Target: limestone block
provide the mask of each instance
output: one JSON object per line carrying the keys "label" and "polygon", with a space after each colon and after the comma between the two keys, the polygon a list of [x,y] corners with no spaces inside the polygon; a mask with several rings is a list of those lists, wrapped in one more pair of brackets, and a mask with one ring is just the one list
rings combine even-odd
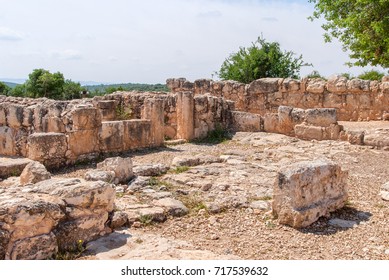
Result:
{"label": "limestone block", "polygon": [[26,165],[26,166],[20,176],[20,183],[23,185],[30,184],[34,184],[51,178],[51,175],[47,170],[44,165],[38,162],[33,161]]}
{"label": "limestone block", "polygon": [[202,94],[210,92],[211,86],[211,80],[207,79],[199,79],[194,81],[194,93],[197,94]]}
{"label": "limestone block", "polygon": [[[23,120],[22,124],[23,126],[28,128],[32,126],[33,125],[33,121],[34,109],[29,107],[25,108],[24,107],[23,116]],[[1,111],[0,113],[1,115]],[[0,124],[1,126],[1,122]]]}
{"label": "limestone block", "polygon": [[98,106],[100,113],[102,122],[103,121],[111,121],[115,120],[116,116],[116,107],[118,102],[115,100],[100,100],[102,101],[98,101],[97,108]]}
{"label": "limestone block", "polygon": [[247,92],[249,95],[253,95],[271,93],[279,91],[279,86],[282,80],[283,79],[275,78],[261,78],[263,79],[259,79],[252,82],[248,85]]}
{"label": "limestone block", "polygon": [[[201,108],[197,108],[202,105],[196,101],[201,100],[197,98],[195,102],[194,97],[191,92],[178,92],[177,95],[177,138],[179,139],[192,140],[194,137],[194,119],[196,114],[198,110],[202,112]],[[196,112],[194,112],[195,108],[196,103]],[[204,107],[206,106],[201,106]]]}
{"label": "limestone block", "polygon": [[334,76],[330,76],[327,82],[327,90],[333,93],[342,93],[346,92],[347,88],[347,78],[339,75],[332,75]]}
{"label": "limestone block", "polygon": [[282,92],[287,92],[289,93],[294,92],[298,92],[300,89],[300,81],[295,79],[287,78],[283,80],[282,85]]}
{"label": "limestone block", "polygon": [[263,130],[263,121],[261,116],[257,114],[248,113],[239,111],[232,111],[232,127],[234,131],[249,132],[258,132]]}
{"label": "limestone block", "polygon": [[110,152],[121,151],[123,150],[123,146],[124,126],[123,121],[111,121],[109,122],[102,122],[101,130],[99,134],[100,142],[100,150],[104,152]]}
{"label": "limestone block", "polygon": [[53,132],[60,133],[64,133],[66,129],[62,119],[63,118],[52,116],[48,117],[47,118],[47,132]]}
{"label": "limestone block", "polygon": [[324,129],[323,127],[315,126],[308,125],[303,123],[303,124],[296,125],[294,128],[295,136],[300,139],[309,140],[319,140],[319,141],[324,139]]}
{"label": "limestone block", "polygon": [[363,141],[365,145],[381,148],[389,147],[389,129],[376,129],[376,130],[368,132],[365,133]]}
{"label": "limestone block", "polygon": [[28,158],[44,163],[47,166],[53,167],[57,167],[65,161],[65,156],[67,149],[67,142],[66,135],[61,133],[35,133],[28,136]]}
{"label": "limestone block", "polygon": [[310,79],[307,84],[306,91],[306,92],[315,94],[319,94],[324,93],[326,82],[325,80],[318,78],[314,78],[316,79]]}
{"label": "limestone block", "polygon": [[369,87],[370,82],[365,80],[357,79],[352,79],[347,82],[347,86],[348,92],[355,93],[359,93],[366,92],[370,90],[370,85]]}
{"label": "limestone block", "polygon": [[98,131],[99,130],[96,129],[92,130],[88,130],[72,131],[67,133],[68,137],[68,141],[69,149],[70,150],[72,155],[76,158],[80,155],[88,154],[96,152],[100,151],[99,150],[99,138]]}
{"label": "limestone block", "polygon": [[323,138],[329,140],[338,140],[342,131],[343,131],[343,126],[335,124],[331,124],[330,126],[324,128],[324,131]]}
{"label": "limestone block", "polygon": [[134,119],[132,120],[123,121],[124,129],[124,134],[123,138],[124,150],[130,150],[142,148],[147,147],[152,144],[151,133],[151,120]]}
{"label": "limestone block", "polygon": [[279,131],[278,124],[279,126],[279,121],[278,114],[266,114],[263,119],[264,123],[264,130],[265,132],[278,133]]}
{"label": "limestone block", "polygon": [[14,128],[18,128],[22,126],[24,116],[23,113],[24,107],[20,105],[14,104],[9,104],[8,107],[7,122],[8,126]]}
{"label": "limestone block", "polygon": [[131,158],[127,158],[116,157],[112,158],[108,158],[106,159],[102,162],[97,164],[97,168],[102,170],[109,171],[113,171],[115,174],[115,180],[117,179],[118,183],[128,183],[133,176],[132,162]]}
{"label": "limestone block", "polygon": [[359,97],[359,108],[362,109],[368,109],[373,108],[372,104],[372,100],[371,99],[370,94],[360,94]]}
{"label": "limestone block", "polygon": [[30,159],[24,158],[16,158],[0,157],[0,178],[6,178],[12,176],[19,176],[22,172],[26,165],[30,163],[31,161]]}
{"label": "limestone block", "polygon": [[28,238],[21,240],[15,242],[9,257],[9,259],[14,260],[44,260],[53,257],[58,251],[57,239],[53,233],[48,233],[50,234],[45,234]]}
{"label": "limestone block", "polygon": [[16,146],[15,135],[16,133],[14,129],[7,126],[0,126],[0,155],[12,156],[16,155]]}
{"label": "limestone block", "polygon": [[71,114],[72,114],[73,124],[73,130],[91,130],[95,129],[99,127],[101,122],[101,117],[99,112],[95,108],[91,107],[78,107],[73,110]]}
{"label": "limestone block", "polygon": [[90,181],[102,181],[107,182],[109,183],[114,182],[115,176],[115,172],[111,171],[106,171],[100,170],[96,169],[98,170],[91,170],[86,172],[84,176],[85,180]]}
{"label": "limestone block", "polygon": [[169,168],[169,167],[163,164],[150,164],[146,165],[140,165],[133,168],[134,175],[139,176],[158,176],[167,172]]}
{"label": "limestone block", "polygon": [[344,95],[341,95],[333,93],[328,93],[324,95],[323,106],[323,107],[328,108],[341,108],[343,105]]}
{"label": "limestone block", "polygon": [[278,128],[279,132],[285,134],[290,134],[293,130],[295,124],[294,123],[291,116],[293,108],[292,107],[284,106],[280,106],[278,109],[278,117],[279,121]]}
{"label": "limestone block", "polygon": [[162,146],[164,139],[164,100],[156,98],[152,98],[145,100],[142,116],[143,119],[147,119],[151,121],[151,142],[152,146]]}
{"label": "limestone block", "polygon": [[337,124],[337,113],[336,109],[330,108],[319,108],[317,109],[310,109],[306,110],[306,114],[305,118],[307,123],[316,126],[328,127],[332,124]]}
{"label": "limestone block", "polygon": [[156,200],[152,203],[156,206],[162,207],[166,209],[168,213],[172,216],[183,216],[189,213],[189,211],[187,207],[180,201],[172,198],[161,198],[163,199]]}
{"label": "limestone block", "polygon": [[295,228],[307,227],[319,219],[319,217],[328,215],[331,212],[343,207],[347,199],[347,182],[348,172],[342,171],[339,165],[327,160],[317,160],[315,161],[306,161],[297,163],[281,168],[279,172],[274,186],[272,207],[274,216],[278,217],[280,223],[289,225]]}
{"label": "limestone block", "polygon": [[0,102],[0,126],[5,126],[7,125],[6,120],[6,104],[1,104]]}

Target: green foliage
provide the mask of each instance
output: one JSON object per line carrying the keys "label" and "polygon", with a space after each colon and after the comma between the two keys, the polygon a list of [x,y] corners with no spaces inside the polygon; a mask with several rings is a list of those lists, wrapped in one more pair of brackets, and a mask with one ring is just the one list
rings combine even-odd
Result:
{"label": "green foliage", "polygon": [[152,225],[153,223],[153,217],[150,215],[141,215],[139,218],[139,222],[144,226]]}
{"label": "green foliage", "polygon": [[80,98],[80,93],[82,90],[80,83],[77,83],[70,80],[66,80],[61,72],[51,73],[47,70],[43,69],[34,69],[32,73],[29,74],[29,78],[24,84],[18,85],[10,91],[10,95],[14,96],[23,97],[28,97],[35,98],[44,97],[54,99],[67,100],[71,99]]}
{"label": "green foliage", "polygon": [[116,119],[119,120],[126,120],[131,119],[132,115],[132,110],[130,106],[126,107],[122,104],[119,104],[116,108],[115,115],[116,113]]}
{"label": "green foliage", "polygon": [[9,86],[2,82],[0,82],[0,95],[8,95],[9,91],[10,93],[11,88]]}
{"label": "green foliage", "polygon": [[353,79],[354,78],[355,78],[352,74],[348,73],[341,73],[340,75],[347,78],[349,80]]}
{"label": "green foliage", "polygon": [[230,134],[229,136],[228,131],[223,128],[221,124],[217,123],[214,130],[209,131],[206,137],[202,139],[198,139],[193,142],[202,143],[207,143],[216,144],[224,142],[231,139]]}
{"label": "green foliage", "polygon": [[322,27],[326,32],[324,36],[326,42],[330,42],[334,38],[338,38],[343,45],[343,50],[351,50],[350,58],[357,61],[348,65],[365,66],[370,64],[374,66],[379,65],[385,68],[389,68],[389,19],[388,15],[389,9],[389,0],[308,0],[315,4],[315,11],[311,19],[323,17],[328,21]]}
{"label": "green foliage", "polygon": [[86,248],[85,244],[83,240],[78,240],[76,244],[75,244],[73,248],[65,251],[59,251],[54,257],[55,260],[75,260],[79,258],[86,249]]}
{"label": "green foliage", "polygon": [[311,64],[304,63],[302,59],[302,55],[296,58],[294,53],[290,51],[282,51],[278,42],[268,42],[260,36],[255,43],[252,43],[252,46],[247,48],[241,47],[238,52],[230,55],[223,63],[217,75],[224,80],[233,80],[245,83],[249,83],[254,80],[267,77],[295,78],[299,77],[300,68],[304,66],[308,66]]}
{"label": "green foliage", "polygon": [[360,79],[365,80],[376,80],[381,81],[382,77],[386,74],[375,70],[369,70],[371,71],[366,71],[357,77]]}
{"label": "green foliage", "polygon": [[156,92],[154,91],[163,92],[168,92],[169,90],[166,85],[162,84],[139,84],[128,83],[124,84],[101,85],[91,86],[85,86],[85,88],[89,91],[92,96],[99,96],[112,93],[118,91],[130,91],[151,92]]}
{"label": "green foliage", "polygon": [[313,71],[305,77],[309,78],[313,78],[311,79],[316,78],[320,78],[324,80],[326,79],[325,77],[320,74],[317,70],[315,70]]}
{"label": "green foliage", "polygon": [[191,168],[188,166],[179,166],[174,169],[172,169],[172,172],[176,174],[179,174],[187,171]]}

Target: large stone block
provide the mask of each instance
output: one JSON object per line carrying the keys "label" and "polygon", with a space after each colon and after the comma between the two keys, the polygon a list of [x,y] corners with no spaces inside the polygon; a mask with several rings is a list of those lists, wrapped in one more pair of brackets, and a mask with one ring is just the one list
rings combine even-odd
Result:
{"label": "large stone block", "polygon": [[51,174],[47,171],[44,165],[38,162],[33,161],[26,165],[26,166],[20,176],[20,183],[23,185],[30,184],[34,184],[51,178]]}
{"label": "large stone block", "polygon": [[306,114],[305,118],[307,123],[312,125],[326,127],[330,126],[332,124],[336,124],[337,122],[337,113],[336,109],[330,108],[319,108],[317,109],[310,109],[306,110]]}
{"label": "large stone block", "polygon": [[97,164],[97,168],[101,170],[108,171],[113,171],[115,174],[115,179],[116,183],[123,183],[127,184],[129,181],[133,176],[133,171],[132,167],[133,167],[131,158],[127,158],[115,157],[113,158],[108,158],[106,159],[102,162]]}
{"label": "large stone block", "polygon": [[306,89],[306,92],[315,94],[319,94],[324,93],[326,82],[326,81],[319,78],[315,79],[313,79],[308,81]]}
{"label": "large stone block", "polygon": [[123,121],[112,121],[108,122],[102,122],[101,130],[99,134],[100,142],[100,150],[103,152],[118,152],[123,150],[123,144],[124,126]]}
{"label": "large stone block", "polygon": [[9,104],[8,106],[8,110],[7,121],[9,127],[18,128],[22,126],[24,116],[23,113],[24,107],[20,105],[13,104]]}
{"label": "large stone block", "polygon": [[32,160],[26,158],[0,157],[0,178],[6,178],[12,176],[19,176],[22,172],[26,165],[30,163],[31,161]]}
{"label": "large stone block", "polygon": [[299,124],[294,127],[295,136],[300,139],[309,140],[319,140],[319,141],[324,139],[324,128],[319,126],[314,126],[303,123],[304,124]]}
{"label": "large stone block", "polygon": [[347,78],[339,75],[332,75],[334,76],[330,76],[327,82],[327,90],[333,93],[344,93],[347,89]]}
{"label": "large stone block", "polygon": [[277,78],[264,78],[253,81],[249,84],[247,89],[247,93],[250,95],[262,94],[271,93],[279,91],[281,79]]}
{"label": "large stone block", "polygon": [[253,132],[258,132],[263,130],[263,120],[261,116],[257,114],[248,113],[239,111],[232,111],[232,127],[234,131]]}
{"label": "large stone block", "polygon": [[142,148],[147,147],[151,144],[151,121],[149,120],[134,119],[134,120],[123,121],[124,129],[124,133],[123,142],[125,150],[130,150]]}
{"label": "large stone block", "polygon": [[16,141],[15,139],[16,133],[14,129],[7,126],[0,126],[0,155],[12,156],[16,155]]}
{"label": "large stone block", "polygon": [[28,146],[28,158],[41,162],[50,167],[58,167],[65,162],[65,156],[67,149],[67,139],[65,134],[59,133],[35,133],[28,136],[27,144]]}
{"label": "large stone block", "polygon": [[71,154],[74,158],[76,158],[80,155],[90,154],[91,153],[98,152],[99,150],[99,138],[98,131],[99,130],[96,129],[92,130],[88,130],[72,131],[68,133],[68,143]]}
{"label": "large stone block", "polygon": [[[177,95],[177,138],[179,139],[192,140],[194,137],[194,120],[196,112],[194,112],[195,108],[195,102],[193,94],[190,92],[178,92]],[[200,111],[205,107],[200,104],[196,104],[196,108]]]}
{"label": "large stone block", "polygon": [[118,102],[115,100],[102,100],[98,102],[97,106],[99,109],[102,121],[111,121],[115,120],[116,116],[116,109]]}
{"label": "large stone block", "polygon": [[310,225],[319,219],[319,217],[328,215],[331,212],[343,207],[347,199],[347,184],[348,172],[341,170],[340,166],[328,160],[318,160],[310,162],[308,161],[296,163],[290,166],[282,167],[278,173],[274,188],[273,197],[273,214],[278,218],[280,223],[288,225],[297,228],[305,227]]}
{"label": "large stone block", "polygon": [[91,130],[95,129],[99,127],[101,123],[101,118],[100,114],[97,109],[96,109],[92,107],[77,107],[79,108],[75,108],[72,112],[73,126],[73,130]]}

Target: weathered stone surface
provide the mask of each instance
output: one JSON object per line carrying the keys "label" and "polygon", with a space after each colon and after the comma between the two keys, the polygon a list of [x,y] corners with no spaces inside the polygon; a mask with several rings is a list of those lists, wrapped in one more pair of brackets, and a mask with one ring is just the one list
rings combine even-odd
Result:
{"label": "weathered stone surface", "polygon": [[342,93],[346,91],[347,89],[347,78],[339,75],[332,75],[334,76],[330,76],[327,82],[327,87],[328,91],[335,93]]}
{"label": "weathered stone surface", "polygon": [[0,155],[10,156],[14,156],[17,154],[16,149],[16,143],[15,138],[16,132],[13,128],[6,126],[0,126]]}
{"label": "weathered stone surface", "polygon": [[128,183],[129,181],[133,176],[132,162],[131,158],[127,158],[115,157],[113,158],[108,158],[106,159],[102,162],[97,164],[97,168],[106,171],[113,171],[115,174],[115,182],[120,183]]}
{"label": "weathered stone surface", "polygon": [[115,229],[119,228],[127,224],[128,222],[128,217],[127,213],[120,211],[115,211],[112,217],[111,218],[110,224],[110,228]]}
{"label": "weathered stone surface", "polygon": [[130,150],[144,148],[150,146],[152,142],[151,135],[151,120],[133,120],[129,120],[123,121],[124,129],[123,144],[124,142],[124,150]]}
{"label": "weathered stone surface", "polygon": [[110,183],[114,182],[115,178],[115,172],[113,171],[108,171],[100,170],[96,169],[98,170],[91,170],[86,172],[84,176],[85,180],[90,181],[102,181]]}
{"label": "weathered stone surface", "polygon": [[332,124],[337,124],[337,118],[336,109],[328,108],[320,108],[316,109],[310,109],[306,110],[306,114],[305,118],[307,123],[312,125],[324,127],[330,126]]}
{"label": "weathered stone surface", "polygon": [[91,107],[78,107],[73,110],[72,113],[73,126],[73,130],[77,131],[78,130],[93,130],[97,128],[101,125],[101,120],[100,113],[95,108]]}
{"label": "weathered stone surface", "polygon": [[28,158],[36,161],[43,162],[47,166],[52,166],[57,167],[65,162],[65,155],[67,148],[67,142],[66,135],[61,133],[33,133],[28,138]]}
{"label": "weathered stone surface", "polygon": [[304,124],[299,124],[294,127],[295,134],[298,138],[306,140],[323,140],[324,136],[323,138],[324,129],[322,127],[318,126],[312,126]]}
{"label": "weathered stone surface", "polygon": [[347,199],[347,180],[348,172],[342,171],[339,166],[327,160],[318,160],[311,162],[301,162],[280,169],[274,188],[273,201],[272,207],[274,216],[278,217],[280,223],[289,225],[296,228],[304,227],[309,225],[316,221],[319,217],[327,215],[331,212],[342,207]]}
{"label": "weathered stone surface", "polygon": [[122,151],[123,149],[124,126],[123,121],[110,121],[108,122],[102,122],[101,130],[99,135],[100,139],[100,147],[101,151],[105,152],[109,152]]}
{"label": "weathered stone surface", "polygon": [[34,184],[51,178],[51,174],[47,170],[44,165],[38,162],[29,162],[31,163],[27,164],[20,176],[20,182],[22,185],[29,184]]}
{"label": "weathered stone surface", "polygon": [[48,233],[50,234],[45,234],[25,239],[20,240],[15,243],[12,249],[12,253],[10,255],[10,259],[15,260],[42,260],[50,258],[54,256],[58,251],[57,239],[53,233]]}
{"label": "weathered stone surface", "polygon": [[26,165],[30,163],[31,161],[30,159],[22,158],[21,158],[0,157],[0,178],[6,178],[12,176],[19,176],[22,172]]}
{"label": "weathered stone surface", "polygon": [[257,114],[248,113],[244,112],[237,111],[233,111],[232,114],[232,126],[233,130],[238,131],[253,132],[257,132],[262,130],[263,128],[263,120],[261,116]]}
{"label": "weathered stone surface", "polygon": [[374,131],[365,132],[363,140],[363,143],[366,145],[375,147],[380,148],[384,148],[389,147],[389,129],[377,129]]}
{"label": "weathered stone surface", "polygon": [[334,219],[330,219],[328,223],[332,226],[342,228],[352,228],[357,225],[357,222],[355,221],[346,220],[335,218]]}
{"label": "weathered stone surface", "polygon": [[[190,140],[194,139],[194,102],[193,93],[189,92],[178,92],[177,95],[177,138],[181,139]],[[197,85],[201,82],[195,80],[195,91],[196,89],[196,81]],[[204,85],[202,83],[199,85]]]}
{"label": "weathered stone surface", "polygon": [[89,241],[98,236],[107,232],[108,213],[112,211],[115,196],[115,192],[111,185],[103,182],[88,182],[78,179],[65,179],[55,178],[24,186],[22,191],[18,183],[4,187],[5,185],[0,186],[0,245],[0,258],[5,259],[45,259],[50,257],[60,249],[73,249],[80,240]]}
{"label": "weathered stone surface", "polygon": [[253,81],[248,86],[247,92],[250,94],[257,94],[268,93],[277,92],[279,88],[279,84],[282,79],[276,78],[264,78]]}
{"label": "weathered stone surface", "polygon": [[185,205],[182,202],[172,198],[161,198],[163,199],[155,200],[153,203],[154,205],[159,206],[165,208],[170,215],[175,216],[183,216],[189,213],[189,211]]}
{"label": "weathered stone surface", "polygon": [[93,153],[99,151],[99,147],[98,130],[96,129],[94,130],[88,130],[72,131],[68,133],[68,141],[69,149],[72,155],[75,159],[82,155]]}
{"label": "weathered stone surface", "polygon": [[324,93],[326,82],[323,80],[318,78],[314,78],[316,79],[309,80],[307,85],[306,90],[308,93],[319,94]]}
{"label": "weathered stone surface", "polygon": [[167,172],[169,168],[169,167],[163,164],[147,164],[149,165],[145,165],[135,166],[133,169],[134,175],[139,176],[158,176]]}

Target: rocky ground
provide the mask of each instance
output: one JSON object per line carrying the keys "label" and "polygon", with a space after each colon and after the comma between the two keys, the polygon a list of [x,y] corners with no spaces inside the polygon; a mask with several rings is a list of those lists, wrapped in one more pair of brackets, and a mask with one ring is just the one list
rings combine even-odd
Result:
{"label": "rocky ground", "polygon": [[[117,185],[116,210],[126,213],[132,225],[129,229],[116,232],[108,237],[88,244],[86,254],[83,258],[116,259],[272,259],[389,259],[389,202],[381,198],[380,189],[389,179],[389,152],[337,141],[304,141],[282,135],[263,133],[237,133],[229,140],[218,144],[194,143],[167,146],[159,149],[127,154],[133,161],[135,174],[148,176],[139,176],[128,185]],[[311,226],[299,230],[279,224],[271,215],[272,190],[277,171],[281,167],[295,162],[320,158],[327,158],[339,164],[343,170],[349,170],[349,197],[346,207],[320,219]],[[79,166],[56,173],[58,177],[83,177],[86,172],[95,169],[94,164]]]}

